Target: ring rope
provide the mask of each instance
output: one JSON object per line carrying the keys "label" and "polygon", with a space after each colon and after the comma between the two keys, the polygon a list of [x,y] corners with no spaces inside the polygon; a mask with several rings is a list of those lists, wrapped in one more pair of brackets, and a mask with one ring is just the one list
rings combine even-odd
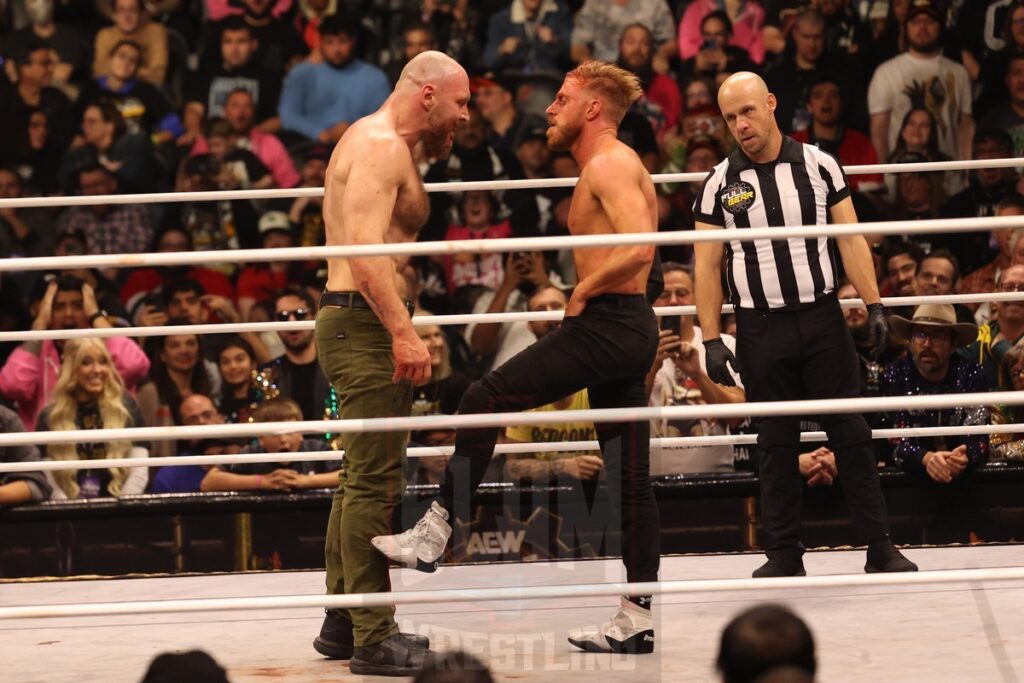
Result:
{"label": "ring rope", "polygon": [[[324,190],[318,187],[253,190],[230,190],[195,192],[173,192],[109,195],[47,197],[32,197],[0,199],[0,208],[60,207],[102,204],[139,204],[261,199],[282,199],[323,196]],[[1024,161],[1018,158],[994,159],[843,166],[847,175],[918,172],[930,172],[1024,167]],[[425,183],[426,192],[502,191],[506,190],[574,187],[578,181],[578,177],[560,178]],[[654,184],[703,181],[709,174],[704,172],[652,174]]]}
{"label": "ring rope", "polygon": [[[326,420],[187,426],[148,427],[88,430],[89,438],[98,441],[128,441],[137,442],[230,437],[260,436],[300,432],[337,434],[371,432],[420,431],[427,429],[455,429],[520,425],[554,424],[568,422],[627,422],[666,419],[742,419],[748,417],[822,415],[827,414],[891,412],[896,410],[953,408],[969,405],[1024,405],[1024,392],[1003,392],[809,400],[654,407],[618,408],[540,412],[527,412]],[[14,432],[0,434],[0,446],[78,443],[82,430],[37,432]]]}
{"label": "ring rope", "polygon": [[524,600],[645,595],[664,595],[796,589],[838,588],[966,583],[976,589],[978,582],[1024,581],[1024,567],[992,568],[926,571],[922,572],[744,579],[703,579],[632,583],[572,584],[568,585],[364,593],[335,595],[306,595],[130,601],[107,603],[80,603],[0,607],[0,620],[39,618],[139,615],[228,611],[307,608],[344,609],[422,604],[513,601]]}
{"label": "ring rope", "polygon": [[677,230],[653,233],[649,232],[420,242],[385,243],[266,249],[241,249],[186,252],[137,253],[44,257],[20,257],[0,260],[0,272],[92,268],[124,268],[149,266],[190,265],[284,261],[300,261],[380,256],[407,256],[498,253],[516,251],[546,251],[577,248],[640,245],[679,245],[711,242],[777,240],[813,237],[837,237],[868,234],[886,235],[985,231],[1024,227],[1024,216],[888,221],[868,223],[707,230]]}
{"label": "ring rope", "polygon": [[[313,462],[339,460],[345,455],[343,449],[305,452],[205,455],[128,458],[108,460],[109,464],[118,468],[246,464],[259,463]],[[872,430],[872,439],[880,439],[1011,433],[1024,432],[1024,422],[1007,424],[884,429]],[[665,449],[728,445],[756,445],[757,434],[729,434],[725,435],[678,437],[651,437],[650,446]],[[494,454],[521,454],[599,450],[600,444],[596,441],[532,442],[497,444]],[[8,463],[0,463],[0,473],[91,469],[96,467],[95,460],[80,460],[62,461],[43,460]],[[415,458],[449,456],[454,453],[454,446],[437,447],[407,447],[407,456]],[[800,433],[800,442],[820,442],[829,440],[827,434],[821,430]]]}
{"label": "ring rope", "polygon": [[[0,342],[12,342],[77,339],[84,338],[141,337],[215,334],[254,333],[315,330],[315,321],[290,321],[284,322],[216,323],[188,325],[96,328],[57,330],[29,330],[0,332]],[[564,315],[561,311],[515,312],[416,316],[411,319],[414,326],[457,326],[475,323],[490,324],[538,321],[561,321]],[[914,307],[924,304],[977,304],[1024,300],[1024,292],[992,292],[986,293],[881,298],[881,303],[888,307]],[[654,307],[656,316],[696,316],[696,305]],[[839,302],[842,308],[864,307],[862,299],[846,299]],[[733,304],[723,304],[722,314],[733,313]]]}

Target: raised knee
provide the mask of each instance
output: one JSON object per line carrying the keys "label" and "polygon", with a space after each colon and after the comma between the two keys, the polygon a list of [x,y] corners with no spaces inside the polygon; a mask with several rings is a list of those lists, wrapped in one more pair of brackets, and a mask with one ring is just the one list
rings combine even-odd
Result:
{"label": "raised knee", "polygon": [[485,380],[477,380],[471,384],[462,397],[459,407],[459,414],[476,414],[494,412],[496,403],[494,391],[485,382]]}

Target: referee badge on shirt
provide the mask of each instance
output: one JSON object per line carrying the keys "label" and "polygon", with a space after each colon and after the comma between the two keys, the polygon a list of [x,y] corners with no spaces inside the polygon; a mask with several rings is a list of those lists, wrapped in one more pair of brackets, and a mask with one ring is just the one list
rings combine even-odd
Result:
{"label": "referee badge on shirt", "polygon": [[723,209],[734,215],[740,214],[746,211],[753,203],[756,197],[756,193],[754,187],[750,183],[743,181],[739,181],[728,186],[722,191],[721,198],[721,202]]}

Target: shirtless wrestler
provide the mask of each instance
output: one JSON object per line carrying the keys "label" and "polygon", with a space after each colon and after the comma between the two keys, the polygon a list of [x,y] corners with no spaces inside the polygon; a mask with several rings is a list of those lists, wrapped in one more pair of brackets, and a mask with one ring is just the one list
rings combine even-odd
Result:
{"label": "shirtless wrestler", "polygon": [[[324,210],[327,245],[360,245],[414,241],[429,212],[428,199],[411,152],[420,142],[432,158],[448,157],[457,126],[468,120],[469,80],[461,65],[442,53],[431,50],[414,57],[404,69],[392,95],[377,112],[354,123],[336,145],[326,172]],[[412,303],[404,300],[405,283],[400,273],[407,259],[381,256],[329,259],[327,291],[322,295],[315,330],[319,361],[337,393],[343,420],[410,415],[413,386],[430,378],[430,355],[411,324]],[[405,486],[402,468],[408,433],[348,433],[344,438],[347,467],[342,471],[329,518],[325,550],[328,594],[381,592],[390,590],[388,563],[371,545],[371,537],[390,532],[392,513],[399,503]],[[426,638],[399,633],[392,606],[328,611],[314,649],[331,658],[348,659],[353,673],[404,676],[413,675],[430,655]]]}
{"label": "shirtless wrestler", "polygon": [[[574,259],[580,280],[567,305],[563,325],[469,387],[460,405],[459,414],[519,411],[553,402],[587,387],[592,409],[646,406],[643,380],[653,361],[658,341],[658,325],[645,291],[655,251],[653,245],[576,249]],[[568,218],[571,234],[609,234],[655,232],[658,226],[654,185],[636,153],[617,139],[617,128],[625,113],[642,92],[637,77],[611,64],[591,61],[569,73],[547,112],[549,147],[572,152],[581,169]],[[621,522],[622,554],[629,582],[657,581],[659,562],[659,517],[649,478],[649,424],[645,422],[596,424],[612,507]],[[498,428],[460,429],[441,490],[442,496],[414,528],[401,534],[372,539],[383,554],[405,566],[431,570],[450,539],[452,514],[469,521],[470,501],[487,468],[497,439]],[[571,633],[570,642],[584,650],[645,653],[654,651],[650,596],[623,598],[617,615],[597,629]]]}

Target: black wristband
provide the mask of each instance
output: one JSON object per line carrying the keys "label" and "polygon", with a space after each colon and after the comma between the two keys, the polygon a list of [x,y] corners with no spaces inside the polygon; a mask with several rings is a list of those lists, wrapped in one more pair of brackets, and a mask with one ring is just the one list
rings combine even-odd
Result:
{"label": "black wristband", "polygon": [[99,310],[88,317],[87,321],[90,326],[94,323],[96,319],[102,317],[106,318],[108,314],[105,310]]}
{"label": "black wristband", "polygon": [[879,302],[875,302],[877,303],[868,304],[866,308],[870,311],[882,309],[884,308],[883,304]]}

